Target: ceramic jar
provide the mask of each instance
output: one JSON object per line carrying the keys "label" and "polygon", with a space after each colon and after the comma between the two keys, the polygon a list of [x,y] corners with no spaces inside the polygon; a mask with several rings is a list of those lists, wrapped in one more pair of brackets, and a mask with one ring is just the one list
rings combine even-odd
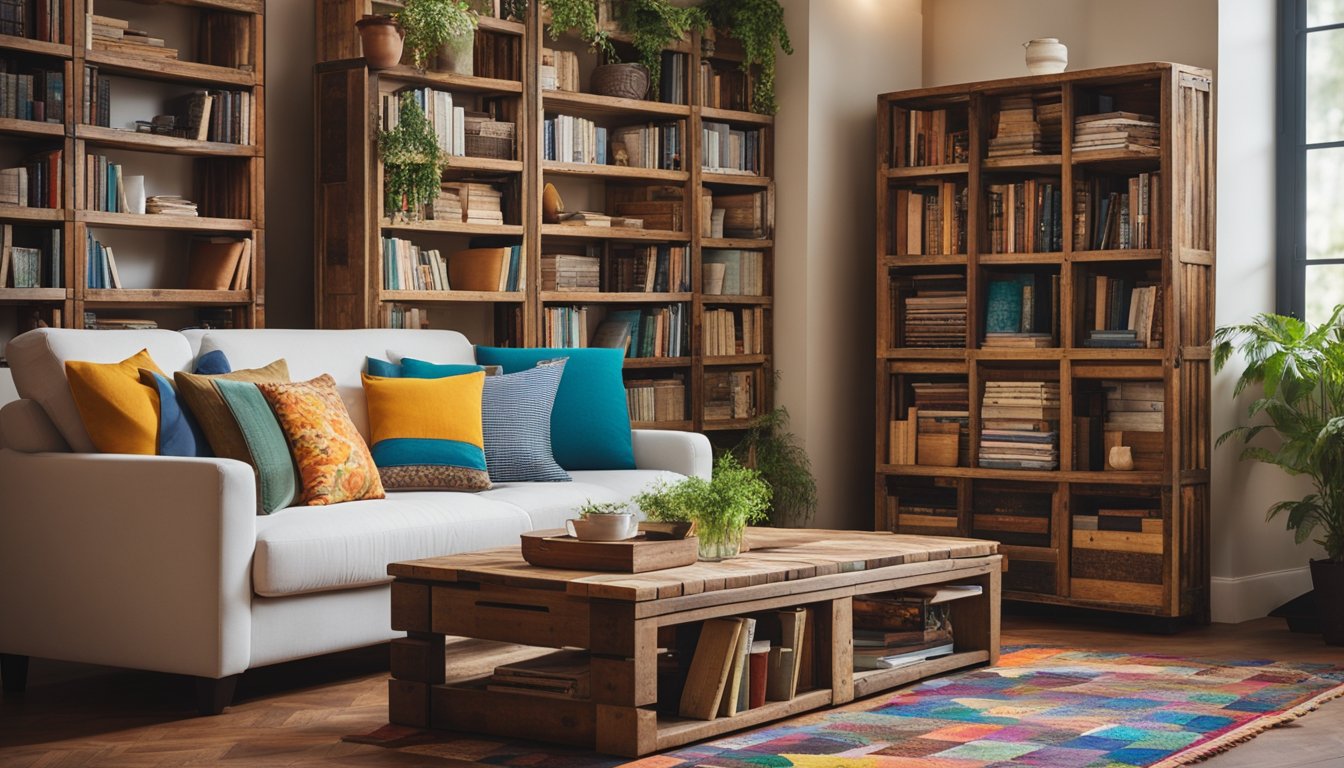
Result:
{"label": "ceramic jar", "polygon": [[1063,72],[1067,65],[1067,47],[1055,38],[1041,38],[1032,40],[1024,44],[1026,50],[1025,59],[1028,70],[1032,75],[1053,74]]}

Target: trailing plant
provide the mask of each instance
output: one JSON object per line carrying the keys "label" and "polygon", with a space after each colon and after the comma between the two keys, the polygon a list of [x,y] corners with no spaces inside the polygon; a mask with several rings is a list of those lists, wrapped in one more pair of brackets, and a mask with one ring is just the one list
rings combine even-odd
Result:
{"label": "trailing plant", "polygon": [[[1257,315],[1251,323],[1220,328],[1215,332],[1214,370],[1222,370],[1235,350],[1244,359],[1246,367],[1238,379],[1234,391],[1237,396],[1252,384],[1263,388],[1248,409],[1246,423],[1229,430],[1218,438],[1217,445],[1234,438],[1245,444],[1240,458],[1278,466],[1291,475],[1309,475],[1315,491],[1300,499],[1279,501],[1268,509],[1267,520],[1286,514],[1286,529],[1294,531],[1297,543],[1305,542],[1319,532],[1316,542],[1323,546],[1330,561],[1344,562],[1344,324],[1340,323],[1344,307],[1336,307],[1328,321],[1316,327],[1298,319],[1272,314]],[[1274,436],[1272,447],[1250,444],[1261,432]]]}
{"label": "trailing plant", "polygon": [[604,502],[600,503],[587,500],[577,509],[582,518],[586,518],[596,516],[608,516],[629,514],[628,504],[624,502]]}
{"label": "trailing plant", "polygon": [[379,131],[378,148],[384,171],[385,210],[390,213],[405,211],[418,212],[435,199],[440,189],[442,158],[436,135],[421,108],[410,92],[401,94],[398,109],[398,123],[391,131]]}
{"label": "trailing plant", "polygon": [[473,32],[477,26],[477,15],[465,0],[406,0],[404,8],[394,16],[405,32],[405,44],[411,48],[416,66],[424,70],[437,54],[438,49],[449,41]]}
{"label": "trailing plant", "polygon": [[693,30],[703,30],[709,27],[709,18],[700,7],[676,7],[666,0],[626,0],[621,5],[621,12],[618,20],[622,30],[631,36],[631,41],[642,63],[649,72],[652,92],[656,99],[660,86],[662,52],[669,45],[684,38]]}
{"label": "trailing plant", "polygon": [[753,67],[757,69],[752,104],[754,111],[766,114],[774,114],[777,108],[775,97],[776,47],[791,55],[793,51],[784,19],[783,9],[778,0],[707,0],[703,7],[713,25],[741,42],[744,50],[743,71],[750,74]]}
{"label": "trailing plant", "polygon": [[598,29],[596,5],[594,0],[542,0],[543,5],[551,11],[551,23],[547,29],[552,40],[556,40],[564,33],[573,32],[588,44],[590,49],[600,54],[610,61],[619,61],[617,54],[608,34]]}
{"label": "trailing plant", "polygon": [[756,469],[772,490],[772,502],[769,515],[771,525],[805,527],[811,522],[817,508],[817,488],[808,456],[793,433],[788,430],[789,413],[782,405],[754,420],[742,440],[732,451],[744,466]]}
{"label": "trailing plant", "polygon": [[723,453],[716,462],[711,481],[692,476],[671,485],[661,480],[649,489],[635,496],[632,501],[651,519],[660,522],[695,521],[698,535],[703,541],[713,544],[737,540],[746,525],[766,521],[772,490],[756,470],[742,466],[731,453]]}

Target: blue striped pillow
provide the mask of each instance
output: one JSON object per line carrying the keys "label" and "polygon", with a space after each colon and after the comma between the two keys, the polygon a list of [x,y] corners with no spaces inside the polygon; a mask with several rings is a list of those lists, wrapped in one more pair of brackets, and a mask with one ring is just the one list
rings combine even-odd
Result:
{"label": "blue striped pillow", "polygon": [[486,377],[484,386],[482,417],[487,468],[492,482],[569,481],[570,477],[553,458],[551,437],[551,413],[564,369],[564,360],[512,374]]}

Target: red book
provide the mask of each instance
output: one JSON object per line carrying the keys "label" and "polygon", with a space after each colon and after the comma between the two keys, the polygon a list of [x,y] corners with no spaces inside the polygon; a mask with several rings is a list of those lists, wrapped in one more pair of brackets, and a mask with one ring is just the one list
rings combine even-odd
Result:
{"label": "red book", "polygon": [[756,708],[762,706],[765,702],[769,650],[768,650],[751,653],[749,657],[749,708]]}

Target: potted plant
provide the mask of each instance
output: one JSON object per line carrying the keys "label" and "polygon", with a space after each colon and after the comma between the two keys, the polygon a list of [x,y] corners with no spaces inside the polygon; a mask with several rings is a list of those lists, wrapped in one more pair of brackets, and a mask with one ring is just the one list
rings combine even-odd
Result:
{"label": "potted plant", "polygon": [[772,501],[769,513],[770,524],[777,526],[806,527],[811,521],[817,508],[817,485],[811,470],[810,459],[793,434],[788,429],[789,413],[782,405],[754,420],[741,441],[732,451],[744,466],[757,470],[772,490]]}
{"label": "potted plant", "polygon": [[378,148],[384,171],[385,209],[390,217],[403,217],[417,220],[423,215],[424,207],[436,198],[440,189],[442,159],[437,137],[418,103],[410,92],[404,92],[400,98],[397,124],[391,131],[379,131]]}
{"label": "potted plant", "polygon": [[395,66],[400,60],[403,50],[403,33],[394,17],[387,15],[367,15],[355,22],[361,38],[362,50],[368,66],[373,69],[380,69]]}
{"label": "potted plant", "polygon": [[745,528],[748,524],[765,521],[770,501],[771,489],[756,470],[742,466],[731,453],[723,453],[716,462],[711,481],[694,476],[672,484],[661,482],[634,497],[633,501],[650,519],[660,522],[695,522],[698,539],[700,560],[715,561],[733,557],[739,553]]}
{"label": "potted plant", "polygon": [[404,8],[395,15],[405,33],[405,43],[410,48],[416,68],[425,69],[437,61],[438,69],[463,74],[472,75],[475,30],[477,26],[477,14],[465,0],[406,0]]}
{"label": "potted plant", "polygon": [[566,521],[566,527],[571,536],[586,541],[617,541],[630,538],[637,533],[637,522],[633,513],[629,511],[627,504],[623,502],[607,502],[599,503],[588,500],[578,508],[580,518]]}
{"label": "potted plant", "polygon": [[[1238,396],[1251,384],[1263,388],[1249,406],[1246,422],[1219,436],[1217,444],[1233,438],[1245,444],[1240,458],[1278,466],[1291,475],[1307,475],[1313,483],[1313,492],[1300,499],[1283,500],[1268,508],[1267,520],[1283,515],[1298,544],[1313,539],[1325,549],[1326,559],[1309,561],[1325,641],[1344,646],[1344,520],[1344,329],[1341,304],[1326,322],[1316,327],[1294,318],[1270,314],[1257,315],[1251,323],[1220,328],[1215,332],[1214,365],[1220,371],[1235,351],[1246,361],[1234,390]],[[1250,443],[1263,432],[1273,437],[1269,445]]]}
{"label": "potted plant", "polygon": [[[693,29],[706,29],[709,25],[709,18],[700,7],[678,7],[665,0],[627,0],[622,5],[618,21],[622,30],[628,34],[640,60],[640,65],[608,64],[593,72],[594,92],[598,91],[597,83],[600,70],[610,67],[622,67],[641,66],[646,70],[653,97],[658,98],[661,75],[662,52],[671,44],[682,39]],[[642,98],[646,93],[642,92],[635,98]]]}
{"label": "potted plant", "polygon": [[550,14],[550,22],[547,31],[552,40],[557,40],[562,34],[573,32],[589,45],[589,49],[599,54],[607,60],[618,60],[608,33],[598,28],[597,10],[594,0],[542,0],[542,5]]}
{"label": "potted plant", "polygon": [[776,47],[791,55],[793,51],[784,20],[783,8],[777,0],[707,0],[703,7],[708,18],[716,28],[741,41],[745,55],[741,67],[745,73],[751,74],[754,67],[756,76],[752,102],[753,111],[772,115],[777,109],[775,95]]}

